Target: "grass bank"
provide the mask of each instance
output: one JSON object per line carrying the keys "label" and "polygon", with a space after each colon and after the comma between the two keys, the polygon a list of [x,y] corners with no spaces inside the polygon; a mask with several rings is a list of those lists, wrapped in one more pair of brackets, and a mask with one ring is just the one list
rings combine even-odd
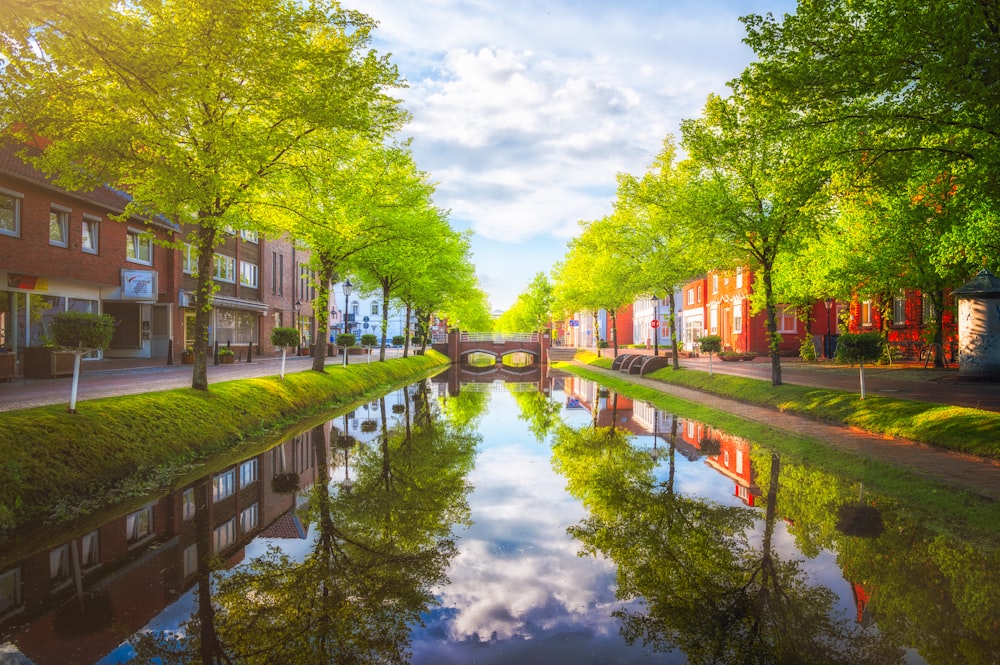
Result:
{"label": "grass bank", "polygon": [[0,413],[0,530],[39,519],[47,507],[69,498],[91,494],[96,483],[102,488],[113,487],[166,466],[177,467],[207,457],[247,439],[282,427],[311,414],[357,400],[365,394],[387,389],[450,363],[446,356],[429,350],[426,355],[348,366],[327,366],[325,373],[306,371],[278,376],[213,383],[207,391],[181,389],[83,401],[75,415],[68,414],[64,404]]}
{"label": "grass bank", "polygon": [[[759,405],[828,422],[840,423],[876,434],[919,441],[950,450],[1000,460],[1000,413],[983,410],[877,396],[869,396],[863,400],[855,393],[787,384],[773,387],[769,381],[718,374],[711,375],[697,370],[665,368],[649,374],[645,378],[694,389],[719,396]],[[575,359],[586,364],[610,369],[612,360],[589,352],[579,352]]]}
{"label": "grass bank", "polygon": [[[911,472],[889,464],[845,452],[828,445],[819,445],[815,440],[779,431],[765,424],[748,421],[719,410],[675,397],[658,390],[631,382],[626,375],[608,375],[577,366],[564,365],[562,369],[593,380],[628,397],[648,402],[665,411],[710,424],[730,433],[777,452],[784,457],[826,470],[840,477],[863,483],[871,491],[896,498],[908,513],[918,517],[933,531],[995,541],[1000,535],[1000,503],[940,483],[915,476]],[[589,353],[580,353],[576,360],[598,367],[610,368],[611,361]],[[674,376],[703,374],[692,370],[677,371],[665,370]],[[747,401],[738,392],[728,393],[715,393]],[[695,388],[697,383],[666,382]],[[735,378],[716,375],[712,379]],[[738,379],[755,383],[768,383],[754,380]],[[841,391],[823,391],[840,395]],[[646,376],[657,378],[659,372]]]}

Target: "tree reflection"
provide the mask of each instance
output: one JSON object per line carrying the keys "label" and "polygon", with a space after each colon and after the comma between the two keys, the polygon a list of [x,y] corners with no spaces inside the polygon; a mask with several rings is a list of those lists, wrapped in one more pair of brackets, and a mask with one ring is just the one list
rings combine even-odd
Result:
{"label": "tree reflection", "polygon": [[512,395],[520,409],[519,419],[527,424],[529,430],[538,442],[544,442],[560,422],[561,404],[549,398],[549,396],[539,391],[521,392],[513,391]]}
{"label": "tree reflection", "polygon": [[[589,512],[588,518],[570,530],[590,554],[607,556],[617,563],[620,600],[645,599],[645,611],[620,610],[623,634],[630,643],[639,641],[662,652],[681,650],[692,663],[902,663],[902,654],[876,632],[863,628],[835,609],[836,596],[830,589],[810,583],[797,561],[781,559],[774,544],[775,525],[779,518],[780,458],[772,454],[763,523],[756,511],[675,494],[671,476],[661,484],[652,476],[649,456],[630,445],[627,436],[605,428],[576,430],[560,428],[554,451],[557,469],[566,475],[570,491],[581,499]],[[674,438],[669,443],[673,455]]]}
{"label": "tree reflection", "polygon": [[[445,571],[456,550],[450,531],[455,523],[468,522],[466,475],[471,467],[478,439],[432,417],[421,407],[406,412],[406,425],[390,429],[384,397],[380,402],[381,431],[376,443],[359,447],[351,453],[353,482],[348,486],[332,479],[331,465],[339,464],[341,455],[330,460],[328,438],[338,438],[337,427],[317,426],[310,433],[319,478],[309,491],[305,515],[315,532],[315,547],[299,562],[275,548],[227,573],[214,575],[210,587],[207,560],[198,590],[198,613],[188,621],[181,636],[162,634],[141,636],[136,644],[140,662],[222,664],[406,663],[409,656],[410,628],[434,602],[432,589],[446,581]],[[427,417],[423,424],[410,423],[410,414]]]}

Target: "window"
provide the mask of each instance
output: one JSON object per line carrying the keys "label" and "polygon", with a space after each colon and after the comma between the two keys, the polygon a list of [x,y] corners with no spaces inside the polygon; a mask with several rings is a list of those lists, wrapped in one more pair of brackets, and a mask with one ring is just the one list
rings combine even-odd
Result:
{"label": "window", "polygon": [[258,244],[259,238],[258,232],[249,230],[241,230],[240,233],[241,238],[246,242],[256,244]]}
{"label": "window", "polygon": [[193,544],[185,547],[183,554],[183,573],[184,577],[189,577],[197,572],[197,544]]}
{"label": "window", "polygon": [[379,303],[375,302],[371,302],[371,315],[374,316],[378,316],[379,314]]}
{"label": "window", "polygon": [[127,260],[131,262],[147,265],[152,265],[153,261],[152,238],[141,231],[134,229],[128,229],[127,236]]}
{"label": "window", "polygon": [[21,590],[20,567],[15,569],[0,573],[0,616],[2,616],[8,611],[21,606]]}
{"label": "window", "polygon": [[15,236],[20,236],[20,227],[21,195],[4,190],[0,190],[0,234]]}
{"label": "window", "polygon": [[354,320],[357,321],[359,314],[359,303],[356,301],[351,304],[351,313],[354,317]]}
{"label": "window", "polygon": [[242,462],[239,468],[240,478],[240,487],[244,488],[256,482],[258,478],[258,463],[256,458]]}
{"label": "window", "polygon": [[734,299],[733,306],[733,331],[736,335],[742,333],[743,310],[742,303],[742,299]]}
{"label": "window", "polygon": [[256,264],[242,261],[240,263],[240,284],[247,287],[256,288],[258,287],[258,267]]}
{"label": "window", "polygon": [[307,265],[303,264],[299,264],[299,288],[300,300],[311,300],[315,298],[314,276],[314,272],[309,270]]}
{"label": "window", "polygon": [[54,207],[50,210],[49,231],[49,244],[57,246],[68,247],[68,226],[70,213],[68,209]]}
{"label": "window", "polygon": [[236,519],[234,518],[216,528],[213,533],[213,544],[215,553],[219,553],[233,544],[236,540]]}
{"label": "window", "polygon": [[871,327],[873,324],[873,312],[872,301],[866,300],[861,302],[860,309],[860,319],[861,317],[860,325],[864,327]]}
{"label": "window", "polygon": [[703,298],[703,288],[700,284],[697,288],[697,300],[698,302],[702,302]]}
{"label": "window", "polygon": [[81,569],[92,568],[100,563],[99,550],[99,534],[96,530],[84,535],[81,539]]}
{"label": "window", "polygon": [[283,263],[285,257],[277,252],[272,252],[272,282],[271,286],[272,294],[281,296],[283,295],[284,275]]}
{"label": "window", "polygon": [[151,505],[140,510],[130,514],[126,518],[126,536],[128,544],[133,544],[153,534],[153,510]]}
{"label": "window", "polygon": [[231,283],[235,282],[235,277],[236,263],[235,258],[217,254],[213,256],[214,266],[214,271],[213,275],[216,280]]}
{"label": "window", "polygon": [[793,333],[797,332],[797,312],[795,307],[786,307],[779,305],[776,313],[777,333]]}
{"label": "window", "polygon": [[931,297],[926,294],[921,295],[922,305],[922,322],[925,324],[936,321],[937,319],[936,311]]}
{"label": "window", "polygon": [[61,584],[69,580],[70,576],[69,545],[63,545],[50,551],[50,581],[55,585]]}
{"label": "window", "polygon": [[258,504],[255,503],[241,511],[240,516],[240,531],[245,534],[256,528],[258,524]]}
{"label": "window", "polygon": [[687,300],[688,304],[694,304],[695,300],[695,290],[696,289],[692,288],[688,290],[688,296]]}
{"label": "window", "polygon": [[183,271],[186,274],[197,275],[197,262],[198,256],[194,246],[189,243],[185,243],[182,255]]}
{"label": "window", "polygon": [[713,274],[712,279],[712,293],[716,295],[719,291],[719,278],[718,274]]}
{"label": "window", "polygon": [[713,306],[710,309],[710,335],[718,335],[718,311],[717,307]]}
{"label": "window", "polygon": [[742,267],[737,267],[735,275],[735,284],[736,288],[743,288],[743,272]]}
{"label": "window", "polygon": [[272,465],[274,473],[278,474],[286,472],[285,449],[283,444],[272,449]]}
{"label": "window", "polygon": [[82,220],[81,235],[81,250],[87,253],[98,254],[99,228],[99,219],[85,215]]}
{"label": "window", "polygon": [[187,488],[182,495],[182,520],[189,520],[193,519],[196,512],[195,493],[193,488]]}
{"label": "window", "polygon": [[893,298],[893,324],[899,326],[906,324],[906,298],[905,294],[902,290]]}
{"label": "window", "polygon": [[213,502],[218,502],[232,495],[235,491],[235,471],[231,469],[217,475],[213,479]]}

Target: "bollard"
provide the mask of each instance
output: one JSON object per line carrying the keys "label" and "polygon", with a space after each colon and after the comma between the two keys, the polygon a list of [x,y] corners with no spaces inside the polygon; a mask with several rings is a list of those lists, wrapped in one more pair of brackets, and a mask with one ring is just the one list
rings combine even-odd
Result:
{"label": "bollard", "polygon": [[252,350],[253,344],[252,342],[248,344],[247,354],[247,358],[246,362],[251,364],[252,360]]}
{"label": "bollard", "polygon": [[173,340],[171,337],[168,341],[166,364],[171,367],[174,364],[173,359]]}
{"label": "bollard", "polygon": [[214,344],[213,354],[214,358],[213,365],[219,365],[219,361],[218,348],[219,350],[218,340],[216,340]]}

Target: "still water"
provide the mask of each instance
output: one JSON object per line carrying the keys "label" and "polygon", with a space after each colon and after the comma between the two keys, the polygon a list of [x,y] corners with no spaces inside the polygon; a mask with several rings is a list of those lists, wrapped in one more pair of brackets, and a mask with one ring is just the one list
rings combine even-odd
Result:
{"label": "still water", "polygon": [[936,534],[908,517],[908,508],[823,471],[803,467],[710,426],[609,392],[582,378],[525,373],[520,379],[461,381],[454,370],[296,429],[280,441],[263,443],[240,458],[222,459],[166,496],[141,499],[44,535],[0,543],[0,646],[0,662],[72,665],[135,663],[542,663],[1000,663],[1000,560],[993,546]]}

